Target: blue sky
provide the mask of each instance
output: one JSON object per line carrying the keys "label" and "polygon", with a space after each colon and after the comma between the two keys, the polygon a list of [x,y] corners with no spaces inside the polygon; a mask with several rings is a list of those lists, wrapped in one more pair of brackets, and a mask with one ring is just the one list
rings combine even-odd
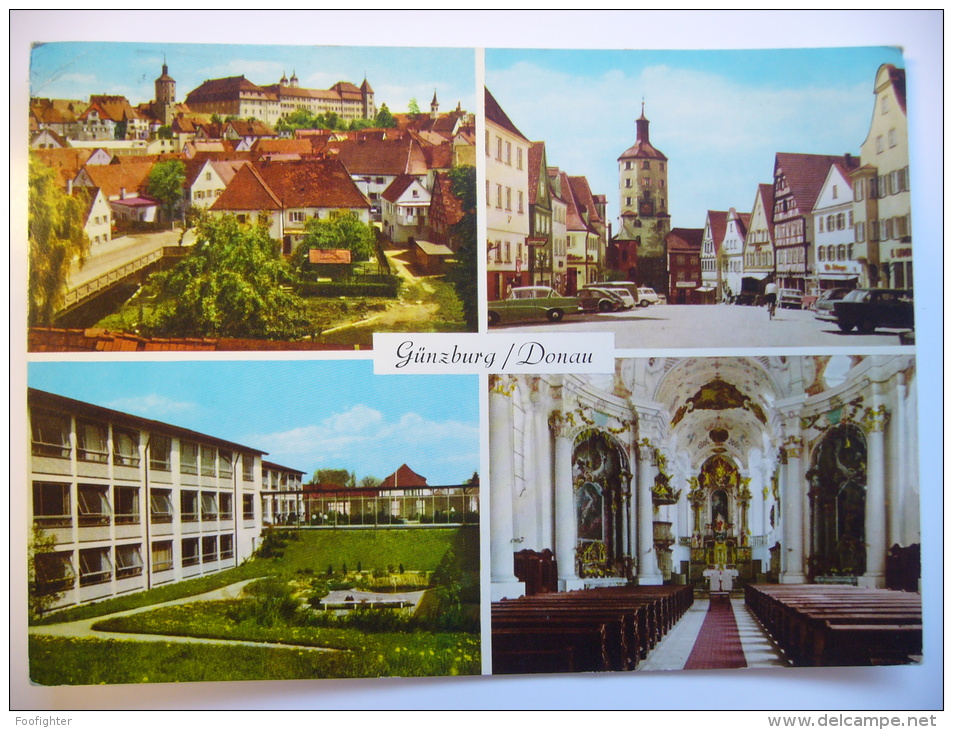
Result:
{"label": "blue sky", "polygon": [[415,97],[421,110],[428,111],[435,89],[442,111],[451,111],[460,102],[465,110],[474,111],[475,87],[475,55],[472,49],[436,48],[407,48],[147,43],[58,42],[34,45],[31,55],[30,74],[31,97],[86,99],[92,94],[121,94],[135,104],[152,100],[154,96],[154,81],[160,74],[164,56],[176,84],[176,101],[184,101],[188,93],[207,79],[243,75],[257,85],[276,84],[281,76],[296,73],[301,87],[325,89],[342,80],[360,85],[365,75],[374,90],[376,104],[386,103],[392,112],[405,112],[409,100]]}
{"label": "blue sky", "polygon": [[613,231],[619,227],[617,158],[634,143],[643,97],[653,145],[669,158],[669,206],[673,227],[702,228],[707,209],[751,211],[758,183],[771,182],[775,152],[858,155],[867,133],[873,108],[873,84],[878,67],[886,62],[903,67],[901,50],[884,46],[834,49],[667,51],[506,50],[486,49],[486,85],[520,131],[532,141],[546,141],[548,163],[574,175],[586,175],[594,193],[607,194]]}
{"label": "blue sky", "polygon": [[29,386],[201,432],[269,452],[268,460],[312,474],[316,468],[347,468],[358,476],[386,477],[404,462],[434,485],[461,483],[479,469],[478,376],[373,375],[371,360],[271,361],[99,362],[42,362],[28,364]]}

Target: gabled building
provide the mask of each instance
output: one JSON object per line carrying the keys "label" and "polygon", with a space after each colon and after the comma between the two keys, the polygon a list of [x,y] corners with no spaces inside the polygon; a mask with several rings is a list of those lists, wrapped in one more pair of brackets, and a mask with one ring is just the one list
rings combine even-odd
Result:
{"label": "gabled building", "polygon": [[185,194],[185,204],[205,209],[209,208],[218,198],[232,180],[239,169],[249,163],[244,160],[212,160],[205,158],[195,158],[186,163],[186,176],[184,184]]}
{"label": "gabled building", "polygon": [[553,208],[551,188],[548,176],[545,143],[540,141],[532,143],[528,151],[528,190],[530,218],[530,231],[527,239],[530,281],[535,285],[553,286],[555,282],[553,241]]}
{"label": "gabled building", "polygon": [[775,242],[775,263],[779,288],[795,289],[805,294],[817,286],[814,256],[815,235],[813,209],[822,185],[826,179],[831,165],[840,162],[852,169],[857,166],[857,158],[848,155],[836,156],[795,153],[776,153],[774,169],[774,186],[773,219]]}
{"label": "gabled building", "polygon": [[744,245],[751,213],[738,213],[735,208],[731,208],[726,217],[726,228],[721,248],[722,254],[720,262],[723,273],[722,287],[725,300],[733,302],[740,294],[742,290],[743,264]]}
{"label": "gabled building", "polygon": [[423,182],[427,180],[430,171],[426,157],[419,143],[408,135],[392,136],[359,133],[358,136],[339,140],[331,138],[317,151],[324,156],[337,159],[345,166],[355,184],[377,210],[375,214],[379,220],[382,194],[398,176],[408,175],[416,177]]}
{"label": "gabled building", "polygon": [[242,222],[254,222],[261,216],[267,216],[270,236],[282,242],[282,252],[289,256],[304,234],[305,222],[310,218],[328,218],[333,211],[346,210],[354,213],[364,224],[370,221],[370,204],[351,179],[342,163],[337,160],[310,159],[285,162],[265,162],[241,167],[225,190],[208,209],[213,214],[233,214]]}
{"label": "gabled building", "polygon": [[874,88],[875,103],[867,138],[861,146],[860,166],[851,172],[855,234],[854,256],[862,266],[859,284],[863,287],[907,288],[913,287],[913,255],[912,240],[905,70],[885,63],[877,71]]}
{"label": "gabled building", "polygon": [[381,213],[384,233],[394,243],[407,243],[410,238],[425,237],[428,225],[428,215],[431,202],[431,193],[415,175],[400,175],[387,187],[381,196]]}
{"label": "gabled building", "polygon": [[570,177],[565,172],[559,171],[559,187],[566,204],[566,270],[565,293],[572,296],[584,285],[597,281],[600,272],[599,257],[600,235],[596,228],[589,224],[587,206],[582,203],[577,195],[579,185],[574,186]]}
{"label": "gabled building", "polygon": [[743,296],[755,299],[764,294],[764,289],[768,282],[774,280],[775,270],[775,262],[773,224],[773,186],[769,184],[759,184],[749,221],[744,247],[744,266],[741,291]]}
{"label": "gabled building", "polygon": [[74,186],[100,188],[108,200],[113,201],[136,197],[146,192],[149,174],[154,164],[150,162],[127,162],[122,164],[96,165],[86,165],[77,174],[74,180]]}
{"label": "gabled building", "polygon": [[84,228],[90,243],[90,255],[95,255],[101,247],[112,239],[112,232],[113,212],[108,201],[100,189],[96,188],[76,188],[73,192],[85,194],[87,203]]}
{"label": "gabled building", "polygon": [[853,197],[849,170],[845,164],[836,163],[831,166],[814,206],[815,249],[814,253],[818,292],[837,287],[855,288],[861,275],[861,266],[854,258],[854,240]]}
{"label": "gabled building", "polygon": [[702,302],[696,291],[701,285],[701,249],[704,229],[673,228],[666,236],[667,268],[669,273],[668,302],[674,304],[693,304]]}
{"label": "gabled building", "polygon": [[568,242],[567,219],[568,204],[562,190],[562,176],[557,167],[547,167],[546,174],[550,192],[550,201],[552,209],[552,258],[553,286],[559,293],[565,293],[568,276],[568,261],[567,256]]}
{"label": "gabled building", "polygon": [[701,266],[702,284],[698,291],[704,303],[713,303],[721,300],[723,273],[719,264],[719,257],[727,226],[727,211],[718,211],[708,210],[706,216],[700,260]]}
{"label": "gabled building", "polygon": [[81,124],[80,139],[89,140],[148,140],[152,130],[149,118],[133,107],[124,96],[114,95],[91,95],[88,107],[77,118]]}
{"label": "gabled building", "polygon": [[530,219],[528,207],[528,153],[531,143],[517,128],[490,92],[485,88],[486,148],[486,162],[487,294],[489,300],[506,299],[511,288],[529,284],[527,238],[530,232]]}

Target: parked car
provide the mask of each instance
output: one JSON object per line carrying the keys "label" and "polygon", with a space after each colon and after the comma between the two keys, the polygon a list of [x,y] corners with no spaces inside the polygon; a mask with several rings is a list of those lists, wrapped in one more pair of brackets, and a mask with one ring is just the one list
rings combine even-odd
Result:
{"label": "parked car", "polygon": [[777,306],[781,308],[802,309],[802,293],[796,289],[786,289],[782,288],[778,289],[777,300]]}
{"label": "parked car", "polygon": [[840,301],[834,302],[834,311],[839,329],[843,332],[850,332],[856,327],[860,333],[871,333],[878,327],[912,328],[914,323],[913,312],[913,291],[904,289],[856,289],[846,294]]}
{"label": "parked car", "polygon": [[626,310],[632,309],[637,306],[637,302],[631,293],[631,292],[624,288],[609,288],[607,290],[619,297],[622,301],[621,309]]}
{"label": "parked car", "polygon": [[586,312],[598,312],[605,313],[619,310],[624,308],[624,303],[618,295],[609,289],[590,287],[585,287],[578,292],[579,305],[582,310]]}
{"label": "parked car", "polygon": [[838,321],[834,312],[834,303],[843,299],[852,289],[848,288],[834,288],[823,292],[816,300],[813,307],[816,319],[824,321]]}
{"label": "parked car", "polygon": [[488,302],[488,321],[490,325],[496,325],[506,321],[515,321],[537,319],[547,319],[552,322],[560,322],[566,314],[574,314],[579,312],[579,300],[574,297],[566,297],[561,295],[552,288],[543,286],[515,287],[507,299]]}
{"label": "parked car", "polygon": [[657,304],[661,303],[661,299],[652,287],[639,287],[635,296],[640,307],[646,307],[652,304]]}

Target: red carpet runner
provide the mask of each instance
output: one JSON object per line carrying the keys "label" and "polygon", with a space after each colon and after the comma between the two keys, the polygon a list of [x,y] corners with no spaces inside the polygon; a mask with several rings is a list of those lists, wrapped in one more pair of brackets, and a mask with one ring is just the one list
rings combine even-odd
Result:
{"label": "red carpet runner", "polygon": [[683,669],[713,669],[740,668],[747,667],[733,610],[728,595],[712,595],[709,608],[695,643]]}

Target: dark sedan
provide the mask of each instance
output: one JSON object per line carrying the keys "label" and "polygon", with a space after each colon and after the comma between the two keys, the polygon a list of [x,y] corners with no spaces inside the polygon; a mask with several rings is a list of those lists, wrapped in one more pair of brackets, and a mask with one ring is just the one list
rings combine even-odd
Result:
{"label": "dark sedan", "polygon": [[846,294],[843,299],[834,303],[834,311],[839,329],[843,332],[851,332],[855,327],[862,333],[872,333],[877,327],[900,328],[912,328],[914,323],[912,290],[892,289],[856,289]]}

